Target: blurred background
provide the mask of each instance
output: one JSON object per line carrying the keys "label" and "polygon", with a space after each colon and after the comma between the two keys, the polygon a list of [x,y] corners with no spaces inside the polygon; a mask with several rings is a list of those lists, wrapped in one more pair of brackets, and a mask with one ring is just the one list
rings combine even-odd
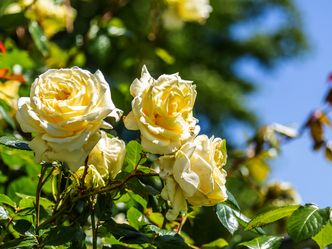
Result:
{"label": "blurred background", "polygon": [[[330,90],[329,75],[332,70],[332,34],[330,30],[332,1],[328,0],[312,1],[288,0],[214,0],[206,1],[144,0],[0,0],[0,91],[1,135],[14,135],[21,138],[30,139],[26,134],[22,134],[15,120],[16,102],[19,96],[28,96],[30,86],[35,78],[49,68],[56,68],[78,66],[93,71],[100,69],[106,77],[111,87],[113,102],[127,114],[131,108],[130,83],[139,76],[142,66],[146,64],[152,76],[179,72],[183,79],[194,81],[198,88],[194,115],[200,120],[202,133],[226,138],[228,143],[227,186],[237,199],[244,213],[249,216],[265,209],[286,204],[313,202],[323,207],[332,204],[329,194],[329,180],[332,173],[332,150],[329,144],[330,126],[328,114],[332,97],[325,99]],[[14,196],[17,191],[28,194],[33,191],[39,166],[34,163],[32,154],[14,152],[0,147],[0,192]],[[223,234],[229,236],[218,222],[210,207],[200,210],[191,210],[200,214],[183,228],[199,244],[209,242]],[[137,133],[129,132],[121,124],[116,126],[116,134],[128,140],[137,138]],[[251,236],[242,231],[239,237],[234,236],[234,243]],[[278,233],[284,233],[284,223],[278,224],[272,228]]]}
{"label": "blurred background", "polygon": [[[328,31],[332,21],[332,17],[329,13],[332,7],[332,2],[324,0],[316,4],[310,1],[294,1],[302,17],[302,28],[306,35],[310,48],[305,54],[291,61],[284,61],[272,72],[264,71],[256,62],[249,58],[239,62],[238,69],[240,74],[249,79],[260,83],[256,84],[258,91],[248,98],[249,104],[260,118],[261,122],[266,123],[278,122],[296,128],[300,128],[311,113],[318,107],[322,107],[329,85],[328,78],[331,72],[332,40],[332,33]],[[326,195],[326,191],[329,187],[329,179],[332,173],[331,161],[327,160],[323,153],[313,153],[309,134],[305,133],[302,137],[284,146],[281,155],[272,163],[273,171],[269,179],[289,182],[293,185],[301,196],[303,203],[315,203],[321,206],[331,206],[332,199]],[[260,28],[264,30],[269,29],[269,25],[274,25],[282,19],[275,13],[271,13],[261,24]],[[239,36],[254,32],[254,28],[250,25],[241,27],[237,31]],[[243,139],[246,133],[238,130],[233,132],[239,135],[239,140]]]}

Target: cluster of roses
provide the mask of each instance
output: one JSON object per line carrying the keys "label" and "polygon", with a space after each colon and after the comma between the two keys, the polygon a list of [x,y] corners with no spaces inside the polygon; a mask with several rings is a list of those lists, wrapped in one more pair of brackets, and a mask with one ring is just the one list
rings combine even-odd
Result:
{"label": "cluster of roses", "polygon": [[[75,9],[68,4],[53,0],[20,0],[18,1],[14,1],[5,9],[5,13],[10,14],[18,13],[25,10],[25,17],[31,20],[36,21],[41,25],[45,33],[46,37],[50,38],[58,32],[64,29],[71,30],[77,13]],[[193,22],[204,23],[209,16],[212,9],[211,5],[209,4],[209,0],[164,0],[165,6],[166,8],[163,14],[163,23],[166,28],[171,29],[181,28],[185,22]]]}
{"label": "cluster of roses", "polygon": [[[227,157],[225,141],[219,138],[209,138],[205,135],[198,135],[199,129],[198,120],[193,117],[193,108],[196,96],[195,85],[190,81],[182,80],[177,74],[163,75],[156,79],[152,78],[144,65],[141,78],[134,80],[130,88],[130,93],[134,98],[132,102],[132,110],[124,119],[124,124],[127,129],[140,131],[142,147],[148,152],[159,155],[158,162],[160,169],[160,177],[165,181],[161,196],[172,203],[172,207],[166,215],[169,220],[175,219],[181,211],[187,211],[187,200],[191,205],[204,206],[210,206],[223,201],[227,198],[225,184],[226,172],[221,168],[225,165]],[[125,143],[118,138],[109,138],[106,132],[100,129],[109,129],[113,127],[103,120],[108,117],[113,117],[118,122],[123,112],[116,108],[112,101],[109,86],[99,70],[94,74],[79,68],[75,67],[70,69],[49,70],[37,78],[31,88],[30,97],[19,98],[17,117],[23,131],[33,133],[34,137],[30,144],[31,149],[35,152],[36,160],[51,162],[56,160],[65,162],[71,170],[81,176],[87,166],[88,180],[97,182],[99,187],[105,185],[104,179],[113,179],[122,168],[125,155]]]}

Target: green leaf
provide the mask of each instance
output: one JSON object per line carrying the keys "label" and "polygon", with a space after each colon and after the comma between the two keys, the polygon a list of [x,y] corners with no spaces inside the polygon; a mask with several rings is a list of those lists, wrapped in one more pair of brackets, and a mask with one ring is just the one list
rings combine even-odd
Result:
{"label": "green leaf", "polygon": [[0,99],[0,116],[2,116],[5,121],[9,124],[12,129],[16,130],[16,127],[14,119],[12,118],[10,114],[11,108],[4,100]]}
{"label": "green leaf", "polygon": [[188,249],[192,248],[188,246],[180,235],[176,234],[174,235],[168,235],[160,236],[155,239],[155,243],[158,248],[159,249],[171,249],[169,248],[176,249]]}
{"label": "green leaf", "polygon": [[0,203],[1,203],[5,204],[14,208],[16,207],[16,203],[13,201],[7,196],[3,194],[0,194]]}
{"label": "green leaf", "polygon": [[[35,64],[29,52],[25,50],[20,50],[16,48],[13,49],[3,54],[0,53],[0,68],[12,68],[15,64],[19,64],[22,68],[26,69],[30,69],[34,68]],[[0,16],[0,23],[2,18]]]}
{"label": "green leaf", "polygon": [[136,165],[138,165],[139,162],[141,158],[142,148],[140,144],[136,141],[133,140],[128,143],[126,147],[126,159],[127,165],[124,169],[124,171],[129,172],[133,171]]}
{"label": "green leaf", "polygon": [[60,227],[53,228],[45,234],[45,243],[46,245],[59,246],[69,242],[72,242],[73,240],[77,241],[81,241],[84,240],[85,236],[83,231],[80,226],[58,226]]}
{"label": "green leaf", "polygon": [[330,220],[320,231],[320,232],[315,235],[315,236],[311,238],[319,245],[320,249],[324,249],[327,246],[332,244],[332,221]]}
{"label": "green leaf", "polygon": [[292,215],[289,219],[287,223],[287,229],[288,233],[295,241],[299,241],[304,240],[310,238],[318,233],[327,222],[329,218],[329,212],[330,212],[328,208],[324,209],[320,209],[314,205],[305,205],[305,206],[298,208]]}
{"label": "green leaf", "polygon": [[[249,218],[240,212],[235,210],[233,210],[233,212],[237,219],[239,223],[242,227],[247,227],[248,223],[250,222],[250,218]],[[262,228],[258,227],[256,228],[255,228],[254,232],[256,232],[261,235],[264,235],[265,233],[265,232]]]}
{"label": "green leaf", "polygon": [[143,231],[147,233],[150,233],[151,232],[159,236],[163,236],[168,235],[172,236],[176,235],[176,232],[172,231],[173,230],[162,229],[154,225],[147,225],[143,227]]}
{"label": "green leaf", "polygon": [[219,220],[226,229],[232,234],[239,228],[239,224],[237,219],[233,212],[233,209],[228,206],[224,204],[221,203],[216,206],[216,213]]}
{"label": "green leaf", "polygon": [[30,176],[23,176],[12,182],[9,184],[8,191],[8,196],[9,196],[14,200],[17,202],[17,203],[19,207],[19,197],[17,194],[17,192],[24,192],[22,193],[31,196],[35,194],[35,188],[37,184],[37,179]]}
{"label": "green leaf", "polygon": [[139,228],[143,221],[143,216],[141,212],[134,207],[130,207],[127,211],[127,218],[129,222],[129,224],[135,228],[135,229],[139,229]]}
{"label": "green leaf", "polygon": [[137,169],[142,172],[145,173],[150,173],[151,172],[151,168],[146,166],[140,165],[139,165]]}
{"label": "green leaf", "polygon": [[111,53],[112,47],[112,45],[110,37],[104,34],[100,34],[94,39],[93,39],[89,45],[88,49],[89,53],[93,54],[95,56],[99,63],[104,64],[109,60],[109,56],[107,56]]}
{"label": "green leaf", "polygon": [[7,211],[1,206],[0,207],[0,220],[5,220],[9,219],[9,216]]}
{"label": "green leaf", "polygon": [[149,242],[149,238],[144,234],[140,232],[131,226],[126,224],[119,224],[115,222],[112,220],[105,221],[100,230],[101,234],[103,230],[107,231],[106,235],[107,234],[111,233],[115,238],[120,240],[122,242],[130,244],[138,244],[145,243]]}
{"label": "green leaf", "polygon": [[232,193],[227,189],[226,191],[228,198],[227,197],[227,202],[228,202],[238,209],[240,210],[240,207],[236,199]]}
{"label": "green leaf", "polygon": [[102,249],[131,249],[131,247],[129,247],[122,245],[114,244],[116,245],[107,246],[103,246]]}
{"label": "green leaf", "polygon": [[29,27],[28,28],[32,38],[37,48],[42,54],[43,56],[47,56],[49,52],[48,53],[48,48],[47,39],[42,29],[36,21],[32,21],[29,25]]}
{"label": "green leaf", "polygon": [[26,248],[33,248],[36,244],[37,246],[37,241],[35,238],[31,237],[21,237],[23,238],[19,238],[12,240],[11,240],[0,246],[0,249],[9,249]]}
{"label": "green leaf", "polygon": [[16,27],[24,25],[27,21],[27,20],[25,17],[23,12],[19,12],[19,13],[6,14],[6,15],[1,14],[0,17],[0,28],[3,29],[13,29]]}
{"label": "green leaf", "polygon": [[147,200],[140,196],[140,195],[130,192],[128,192],[128,193],[133,200],[134,200],[144,208],[148,207],[147,206]]}
{"label": "green leaf", "polygon": [[96,209],[96,216],[97,216],[99,220],[107,220],[111,218],[112,216],[112,210],[113,202],[112,195],[108,193],[106,194],[99,194],[97,198]]}
{"label": "green leaf", "polygon": [[[18,205],[19,207],[20,212],[19,210],[20,215],[23,215],[28,212],[28,213],[36,208],[35,207],[36,200],[35,196],[32,196],[20,193],[17,193],[15,194],[21,198]],[[43,214],[49,214],[49,216],[52,212],[52,208],[54,205],[54,203],[47,199],[43,197],[40,197],[40,205],[46,213]]]}
{"label": "green leaf", "polygon": [[207,244],[203,244],[202,247],[202,249],[219,249],[224,247],[228,245],[228,242],[223,239],[219,238],[221,239],[218,239]]}
{"label": "green leaf", "polygon": [[141,196],[143,196],[145,197],[149,195],[155,195],[160,193],[160,192],[151,186],[143,183],[143,182],[136,178],[132,178],[131,180],[127,182],[127,187],[133,191],[135,193]]}
{"label": "green leaf", "polygon": [[[16,193],[16,195],[22,198],[19,203],[19,207],[21,208],[34,207],[35,205],[35,201],[36,197],[34,196],[27,195],[20,193]],[[40,205],[47,210],[47,209],[51,208],[54,204],[53,202],[43,197],[40,197],[39,202],[40,200]]]}
{"label": "green leaf", "polygon": [[156,55],[161,59],[168,64],[173,64],[175,62],[175,58],[168,53],[165,49],[160,48],[156,48],[155,51]]}
{"label": "green leaf", "polygon": [[272,236],[263,235],[263,236],[258,237],[250,241],[239,244],[240,246],[244,246],[251,249],[277,249],[279,248],[281,244],[283,239],[282,237]]}
{"label": "green leaf", "polygon": [[22,219],[18,220],[17,219],[14,223],[13,228],[18,232],[22,234],[23,234],[27,231],[32,227],[32,225],[29,221]]}
{"label": "green leaf", "polygon": [[299,208],[299,205],[290,205],[288,206],[278,207],[258,215],[251,220],[246,228],[246,230],[250,230],[256,227],[268,224],[274,222],[283,218],[291,215],[295,210]]}
{"label": "green leaf", "polygon": [[4,136],[0,137],[0,144],[2,144],[9,147],[22,150],[26,150],[31,151],[31,149],[30,149],[27,141],[20,140],[14,137],[7,136]]}

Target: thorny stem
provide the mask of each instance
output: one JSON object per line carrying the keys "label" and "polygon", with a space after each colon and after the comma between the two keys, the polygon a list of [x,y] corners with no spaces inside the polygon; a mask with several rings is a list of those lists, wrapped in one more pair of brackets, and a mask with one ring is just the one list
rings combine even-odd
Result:
{"label": "thorny stem", "polygon": [[81,187],[84,188],[85,183],[85,179],[87,175],[89,166],[88,165],[87,160],[88,162],[88,157],[85,162],[84,170],[83,175],[81,181]]}
{"label": "thorny stem", "polygon": [[55,198],[55,204],[54,211],[56,211],[59,204],[60,204],[61,198],[60,199],[61,193],[61,184],[63,172],[60,169],[60,172],[58,176],[55,176],[59,179],[56,179],[57,188]]}
{"label": "thorny stem", "polygon": [[[94,201],[90,201],[91,211],[92,209],[91,218],[92,235],[93,249],[97,249],[97,234],[98,224],[96,227],[95,214],[95,206],[93,202]],[[91,198],[94,199],[95,199],[95,197]]]}
{"label": "thorny stem", "polygon": [[[71,201],[74,203],[78,201],[78,200],[93,196],[98,194],[105,193],[121,188],[131,179],[135,177],[141,177],[158,176],[159,174],[154,172],[152,173],[146,173],[137,172],[133,171],[131,174],[126,177],[123,181],[110,186],[103,187],[98,189],[95,189],[94,191],[83,194],[76,197]],[[54,214],[47,220],[41,224],[40,223],[40,227],[44,227],[49,224],[51,223],[58,218],[61,214],[67,210],[67,207],[62,207]]]}
{"label": "thorny stem", "polygon": [[187,219],[187,216],[185,216],[182,218],[181,219],[179,226],[180,227],[178,227],[176,232],[179,233],[180,233],[183,227],[183,226],[185,223]]}
{"label": "thorny stem", "polygon": [[115,184],[112,186],[103,187],[92,192],[81,195],[75,198],[74,201],[76,201],[80,199],[88,197],[93,195],[98,194],[109,192],[119,188],[121,188],[131,179],[135,177],[142,176],[140,177],[158,176],[160,175],[157,173],[149,173],[143,174],[145,173],[133,173],[135,174],[130,174],[125,180],[117,184]]}
{"label": "thorny stem", "polygon": [[[41,172],[39,176],[39,179],[36,192],[36,222],[35,226],[36,228],[36,232],[37,236],[38,236],[40,220],[40,200],[42,188],[43,185],[46,181],[48,177],[47,177],[44,179],[43,179],[47,169],[47,165],[43,164],[41,167]],[[50,176],[50,175],[51,174],[47,175]]]}
{"label": "thorny stem", "polygon": [[165,203],[166,207],[163,211],[162,215],[163,213],[163,219],[164,217],[162,225],[162,229],[165,229],[167,222],[166,214],[169,208],[168,202],[166,201]]}

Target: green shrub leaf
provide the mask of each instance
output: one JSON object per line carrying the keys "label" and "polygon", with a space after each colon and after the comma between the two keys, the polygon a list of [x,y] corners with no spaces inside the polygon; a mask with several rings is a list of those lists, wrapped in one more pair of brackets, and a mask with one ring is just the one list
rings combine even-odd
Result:
{"label": "green shrub leaf", "polygon": [[320,232],[315,235],[315,236],[311,238],[319,245],[320,249],[324,249],[327,246],[332,244],[332,221],[330,220],[320,231]]}
{"label": "green shrub leaf", "polygon": [[239,228],[239,223],[236,217],[233,212],[233,209],[228,206],[224,204],[221,203],[216,206],[216,213],[219,220],[226,229],[232,234]]}
{"label": "green shrub leaf", "polygon": [[240,210],[240,207],[236,199],[232,193],[228,190],[226,190],[227,196],[228,196],[227,201],[228,202],[230,203],[235,207]]}
{"label": "green shrub leaf", "polygon": [[289,219],[287,223],[287,229],[288,233],[295,241],[299,241],[304,240],[310,238],[318,233],[327,222],[329,218],[329,208],[324,209],[320,209],[314,205],[306,205],[301,207],[295,211]]}
{"label": "green shrub leaf", "polygon": [[127,165],[124,169],[124,171],[129,172],[131,172],[134,168],[139,162],[141,158],[142,148],[140,144],[136,141],[133,140],[128,143],[126,147],[126,159]]}
{"label": "green shrub leaf", "polygon": [[202,249],[219,249],[224,247],[228,245],[228,242],[223,239],[219,238],[221,239],[218,239],[207,244],[202,245]]}
{"label": "green shrub leaf", "polygon": [[299,208],[299,205],[288,205],[290,206],[285,206],[276,208],[263,213],[258,215],[251,220],[246,228],[246,230],[250,230],[256,227],[268,224],[274,222],[283,218],[291,215],[295,210]]}
{"label": "green shrub leaf", "polygon": [[244,242],[240,244],[240,246],[244,246],[250,249],[277,249],[279,248],[281,244],[283,239],[282,237],[274,236],[269,236],[263,235],[247,242]]}
{"label": "green shrub leaf", "polygon": [[60,227],[53,228],[48,232],[46,233],[45,242],[46,245],[59,246],[65,244],[69,242],[78,241],[83,241],[85,237],[85,235],[81,227],[79,226],[58,226]]}
{"label": "green shrub leaf", "polygon": [[41,53],[43,56],[47,56],[49,53],[48,48],[47,39],[42,29],[37,22],[33,21],[29,24],[29,28],[28,28],[32,38],[37,48]]}
{"label": "green shrub leaf", "polygon": [[18,220],[17,219],[14,223],[13,228],[18,232],[22,234],[23,234],[27,231],[32,227],[32,223],[26,220],[22,219]]}
{"label": "green shrub leaf", "polygon": [[5,204],[14,208],[16,207],[16,203],[9,198],[9,197],[4,194],[0,194],[0,203]]}
{"label": "green shrub leaf", "polygon": [[0,246],[0,249],[9,249],[26,248],[33,248],[36,244],[37,246],[37,241],[35,238],[31,237],[21,237],[23,238],[19,238],[12,240],[11,240]]}
{"label": "green shrub leaf", "polygon": [[101,228],[101,232],[106,230],[107,234],[110,233],[117,239],[118,239],[122,242],[130,244],[140,244],[149,242],[149,237],[148,237],[131,226],[126,224],[119,224],[114,221],[110,219],[103,224]]}
{"label": "green shrub leaf", "polygon": [[31,149],[30,149],[27,141],[20,140],[14,137],[7,136],[4,136],[0,137],[0,144],[2,144],[9,147],[22,150],[26,150],[31,151]]}
{"label": "green shrub leaf", "polygon": [[176,234],[174,235],[168,235],[160,236],[156,238],[155,243],[156,244],[158,249],[171,249],[169,248],[176,249],[188,249],[192,248],[188,246],[180,235]]}

